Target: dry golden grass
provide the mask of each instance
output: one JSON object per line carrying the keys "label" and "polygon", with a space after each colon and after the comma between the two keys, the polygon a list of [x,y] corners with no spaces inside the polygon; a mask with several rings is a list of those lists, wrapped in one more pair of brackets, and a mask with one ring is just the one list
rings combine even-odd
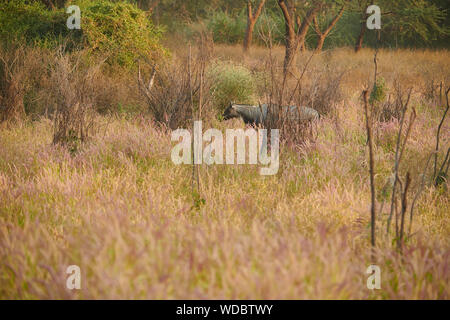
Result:
{"label": "dry golden grass", "polygon": [[[378,217],[376,260],[371,259],[369,235],[370,197],[366,140],[360,93],[373,77],[372,51],[367,50],[356,56],[351,50],[343,49],[324,53],[313,59],[310,70],[346,71],[342,84],[343,102],[335,106],[335,113],[320,120],[316,139],[295,148],[282,147],[279,173],[275,176],[260,176],[256,166],[200,166],[200,195],[206,202],[195,207],[191,187],[191,167],[175,166],[170,159],[170,132],[159,128],[147,119],[99,118],[100,130],[74,156],[62,147],[52,146],[52,123],[47,120],[0,127],[0,299],[96,299],[100,298],[151,299],[449,299],[450,230],[448,184],[438,187],[426,186],[417,203],[412,235],[402,253],[397,252],[391,238],[384,235],[388,205]],[[381,74],[391,87],[395,78],[405,87],[414,85],[413,105],[418,114],[400,170],[402,175],[409,170],[413,177],[413,191],[418,187],[418,177],[435,145],[435,132],[444,109],[422,99],[426,85],[433,79],[449,83],[450,52],[384,50],[379,53]],[[379,192],[392,171],[398,122],[376,123],[375,152],[376,188]],[[269,51],[256,47],[250,56],[244,58],[240,47],[215,46],[216,57],[241,62],[253,70],[261,70]],[[66,268],[70,265],[80,265],[82,275],[81,290],[66,290]],[[367,266],[377,264],[381,269],[381,290],[367,290]],[[443,151],[449,146],[449,123],[447,119],[442,130],[441,143]],[[225,123],[208,120],[219,129],[241,124],[237,121]],[[281,62],[283,51],[276,47],[273,52]],[[300,65],[305,62],[306,53],[297,61]]]}

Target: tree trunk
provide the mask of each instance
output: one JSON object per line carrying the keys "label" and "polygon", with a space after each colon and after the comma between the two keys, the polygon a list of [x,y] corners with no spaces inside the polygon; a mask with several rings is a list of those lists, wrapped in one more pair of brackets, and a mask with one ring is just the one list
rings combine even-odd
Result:
{"label": "tree trunk", "polygon": [[307,15],[306,19],[305,19],[300,27],[299,32],[297,36],[298,41],[300,45],[300,47],[306,47],[305,43],[306,37],[307,34],[312,20],[317,13],[318,11],[317,9],[317,12],[310,12],[311,15]]}
{"label": "tree trunk", "polygon": [[360,51],[362,47],[364,37],[365,33],[365,25],[363,26],[361,26],[360,34],[359,34],[355,47],[355,51],[356,53]]}
{"label": "tree trunk", "polygon": [[253,36],[253,32],[255,24],[256,21],[254,19],[253,21],[249,20],[247,24],[247,27],[244,40],[244,52],[248,52],[250,48],[252,42]]}
{"label": "tree trunk", "polygon": [[299,43],[303,44],[304,43],[310,26],[313,21],[319,12],[321,8],[320,4],[314,7],[310,10],[308,12],[305,18],[300,27],[297,35]]}
{"label": "tree trunk", "polygon": [[300,44],[300,50],[301,52],[305,52],[306,51],[306,47],[305,40],[304,42]]}
{"label": "tree trunk", "polygon": [[364,18],[361,24],[361,27],[359,35],[357,39],[355,47],[355,51],[356,53],[360,51],[362,47],[363,42],[366,30],[366,24],[367,16],[368,15],[364,14],[363,17]]}
{"label": "tree trunk", "polygon": [[289,12],[290,11],[286,5],[285,0],[278,0],[278,3],[283,14],[285,23],[285,55],[283,71],[286,76],[290,71],[291,64],[295,64],[295,56],[298,42],[294,28],[294,23]]}
{"label": "tree trunk", "polygon": [[291,67],[296,64],[296,54],[298,47],[299,42],[298,42],[296,37],[287,36],[286,39],[285,57],[284,62],[284,73],[287,74],[291,72]]}
{"label": "tree trunk", "polygon": [[296,53],[299,46],[304,47],[305,46],[304,42],[310,25],[320,10],[323,4],[320,3],[311,8],[306,15],[306,16],[302,23],[298,27],[298,32],[295,31],[295,22],[300,23],[300,18],[295,16],[295,8],[293,8],[290,11],[286,5],[285,0],[278,0],[278,3],[283,15],[285,21],[286,35],[286,48],[284,64],[284,71],[285,77],[292,72],[292,66],[295,65]]}
{"label": "tree trunk", "polygon": [[316,48],[316,52],[321,52],[322,49],[324,44],[325,38],[325,34],[324,36],[323,34],[319,36]]}
{"label": "tree trunk", "polygon": [[300,51],[305,52],[307,48],[306,47],[306,36],[309,29],[309,24],[305,29],[305,34],[303,36],[299,36],[298,39]]}
{"label": "tree trunk", "polygon": [[255,13],[253,13],[251,2],[252,1],[248,0],[247,3],[247,25],[243,46],[244,52],[248,52],[250,48],[252,42],[253,36],[253,32],[256,22],[262,11],[262,9],[266,0],[261,0]]}
{"label": "tree trunk", "polygon": [[[299,46],[304,46],[304,42],[310,25],[313,19],[317,14],[321,8],[320,4],[312,8],[307,14],[304,20],[299,27],[297,33],[295,30],[295,14],[294,10],[290,11],[286,5],[285,0],[278,0],[278,3],[281,10],[285,21],[286,35],[286,48],[284,64],[284,75],[291,73],[291,69],[294,64],[295,66],[296,52]],[[300,21],[297,17],[297,23]]]}

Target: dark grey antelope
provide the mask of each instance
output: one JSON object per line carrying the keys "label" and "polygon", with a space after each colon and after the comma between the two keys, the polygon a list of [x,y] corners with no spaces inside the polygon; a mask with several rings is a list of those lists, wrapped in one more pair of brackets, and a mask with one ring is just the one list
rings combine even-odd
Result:
{"label": "dark grey antelope", "polygon": [[[263,104],[258,106],[239,104],[231,103],[229,107],[225,110],[222,116],[224,120],[235,118],[241,118],[247,124],[258,125],[263,123],[268,117],[268,104]],[[303,122],[312,121],[319,119],[319,113],[314,109],[307,107],[287,106],[283,106],[282,111],[285,117],[290,121],[299,121]],[[274,106],[275,111],[277,106]]]}

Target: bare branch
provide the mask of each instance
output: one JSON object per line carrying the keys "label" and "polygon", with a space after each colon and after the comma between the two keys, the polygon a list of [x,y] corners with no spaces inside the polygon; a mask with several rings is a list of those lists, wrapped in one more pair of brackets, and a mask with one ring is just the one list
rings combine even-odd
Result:
{"label": "bare branch", "polygon": [[[445,178],[447,175],[448,170],[450,161],[449,160],[450,152],[450,148],[448,148],[447,153],[441,166],[439,170],[438,172],[437,170],[437,175],[435,179],[435,186],[438,186],[442,180],[441,179],[441,178]],[[444,169],[444,168],[447,163],[446,169]]]}
{"label": "bare branch", "polygon": [[324,31],[324,35],[327,36],[332,29],[336,24],[342,16],[345,10],[345,6],[343,6],[338,13],[333,19],[330,23],[326,30]]}
{"label": "bare branch", "polygon": [[253,20],[253,14],[251,0],[248,0],[247,3],[247,16],[250,21]]}
{"label": "bare branch", "polygon": [[368,93],[366,89],[363,93],[364,104],[366,120],[366,127],[368,139],[369,151],[369,169],[370,179],[371,201],[371,244],[373,248],[375,245],[375,223],[376,215],[375,217],[376,209],[375,191],[374,178],[374,162],[373,147],[372,128],[368,105],[368,96],[367,98]]}
{"label": "bare branch", "polygon": [[409,172],[407,172],[406,177],[405,186],[402,194],[401,205],[402,203],[401,212],[401,218],[400,235],[397,243],[399,248],[401,248],[403,240],[404,226],[404,220],[407,208],[407,194],[409,186],[411,181]]}
{"label": "bare branch", "polygon": [[150,78],[147,88],[150,91],[151,90],[153,86],[156,73],[156,64],[155,64],[152,69],[151,77]]}
{"label": "bare branch", "polygon": [[149,79],[147,86],[142,78],[140,62],[138,64],[138,83],[140,91],[149,99],[151,98],[151,90],[154,84],[154,80],[156,75],[156,64],[153,65],[151,75]]}
{"label": "bare branch", "polygon": [[402,148],[400,152],[399,159],[400,162],[402,158],[402,157],[407,141],[408,140],[411,129],[416,118],[416,112],[414,107],[410,115],[410,120],[408,124],[408,126]]}
{"label": "bare branch", "polygon": [[415,205],[415,204],[421,193],[423,189],[425,182],[426,172],[428,168],[430,161],[433,155],[433,153],[431,153],[427,161],[424,169],[422,173],[422,177],[421,182],[419,189],[414,198],[411,205],[410,211],[410,215],[409,230],[408,235],[410,238],[411,234],[413,218],[413,212]]}
{"label": "bare branch", "polygon": [[397,138],[395,158],[394,171],[394,180],[392,192],[391,203],[391,207],[390,212],[387,223],[387,234],[389,234],[391,220],[393,215],[395,198],[396,188],[398,181],[399,181],[398,172],[400,160],[400,153],[401,137],[403,129],[404,121],[407,109],[410,99],[412,89],[410,89],[407,100],[405,104],[403,104],[403,100],[401,94],[401,92],[399,97],[403,110],[401,118],[399,130]]}
{"label": "bare branch", "polygon": [[450,86],[446,91],[446,97],[447,107],[445,111],[438,127],[436,138],[436,146],[435,151],[434,164],[433,179],[435,179],[437,174],[437,160],[439,148],[440,132],[442,125],[445,119],[447,113],[449,109],[449,102],[448,95],[450,90]]}
{"label": "bare branch", "polygon": [[316,32],[319,36],[322,36],[322,33],[319,26],[317,16],[313,18],[314,28]]}
{"label": "bare branch", "polygon": [[283,14],[285,20],[286,28],[288,29],[289,33],[294,33],[294,31],[292,27],[293,25],[291,17],[289,13],[289,11],[284,0],[278,0],[278,3]]}
{"label": "bare branch", "polygon": [[259,4],[259,5],[256,11],[253,15],[253,19],[257,19],[261,13],[266,0],[262,0]]}
{"label": "bare branch", "polygon": [[316,33],[320,36],[324,36],[326,37],[330,32],[342,16],[345,10],[345,5],[344,5],[330,23],[324,31],[323,34],[321,31],[318,22],[317,16],[314,16],[313,20]]}

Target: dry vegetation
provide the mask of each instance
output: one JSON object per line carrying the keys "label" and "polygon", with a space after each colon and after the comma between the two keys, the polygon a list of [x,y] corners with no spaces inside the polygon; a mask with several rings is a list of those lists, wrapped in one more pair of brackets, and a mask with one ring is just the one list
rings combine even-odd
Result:
{"label": "dry vegetation", "polygon": [[[445,109],[445,94],[438,87],[450,84],[450,55],[448,51],[381,50],[378,55],[378,69],[388,88],[386,100],[373,124],[375,185],[378,209],[384,201],[383,212],[377,215],[376,248],[373,254],[370,244],[370,195],[367,139],[361,92],[373,83],[373,50],[364,50],[356,56],[350,48],[327,51],[313,57],[305,69],[312,52],[301,53],[298,59],[298,73],[288,80],[282,102],[312,106],[323,115],[313,136],[288,140],[282,146],[279,173],[275,176],[260,176],[257,166],[199,166],[199,198],[191,192],[191,166],[174,166],[170,159],[170,126],[190,124],[160,113],[159,124],[141,110],[159,107],[166,96],[182,100],[187,95],[188,79],[174,76],[186,68],[187,50],[173,47],[175,65],[165,68],[156,79],[154,95],[147,100],[139,95],[135,75],[119,74],[104,70],[95,91],[82,101],[85,108],[101,110],[128,103],[136,113],[114,112],[110,115],[94,115],[95,128],[88,137],[81,136],[79,125],[75,130],[76,139],[86,140],[74,150],[54,141],[55,123],[43,116],[39,120],[0,124],[0,299],[117,298],[188,299],[449,299],[450,233],[448,183],[445,179],[437,186],[431,181],[432,165],[425,172],[426,183],[416,202],[413,223],[400,253],[394,242],[394,230],[386,236],[386,223],[389,213],[390,189],[384,187],[392,175],[399,122],[398,112],[394,112],[398,91],[412,89],[410,105],[417,113],[399,169],[400,176],[411,175],[410,198],[419,190],[425,165],[436,146],[436,132]],[[248,68],[256,78],[256,98],[266,102],[273,93],[279,100],[280,92],[272,89],[271,82],[281,76],[284,48],[254,48],[250,54],[243,56],[241,47],[216,45],[207,63],[217,60],[230,61]],[[71,94],[70,79],[62,77],[57,68],[68,68],[63,58],[57,61],[53,74],[42,72],[42,85],[58,86],[60,101],[56,108],[66,109],[79,102]],[[196,105],[202,100],[204,127],[211,126],[222,129],[244,125],[240,121],[220,122],[215,116],[213,99],[195,94],[192,99]],[[82,273],[82,289],[76,292],[65,289],[67,265],[79,265]],[[366,269],[372,263],[381,267],[381,290],[368,291]],[[450,124],[447,116],[441,128],[438,164],[443,162],[450,140]],[[94,77],[88,71],[75,80],[82,84]],[[190,103],[183,102],[181,113],[191,116]],[[180,105],[171,100],[163,102],[173,110]],[[55,101],[50,94],[44,101]],[[45,77],[60,79],[46,82]]]}

